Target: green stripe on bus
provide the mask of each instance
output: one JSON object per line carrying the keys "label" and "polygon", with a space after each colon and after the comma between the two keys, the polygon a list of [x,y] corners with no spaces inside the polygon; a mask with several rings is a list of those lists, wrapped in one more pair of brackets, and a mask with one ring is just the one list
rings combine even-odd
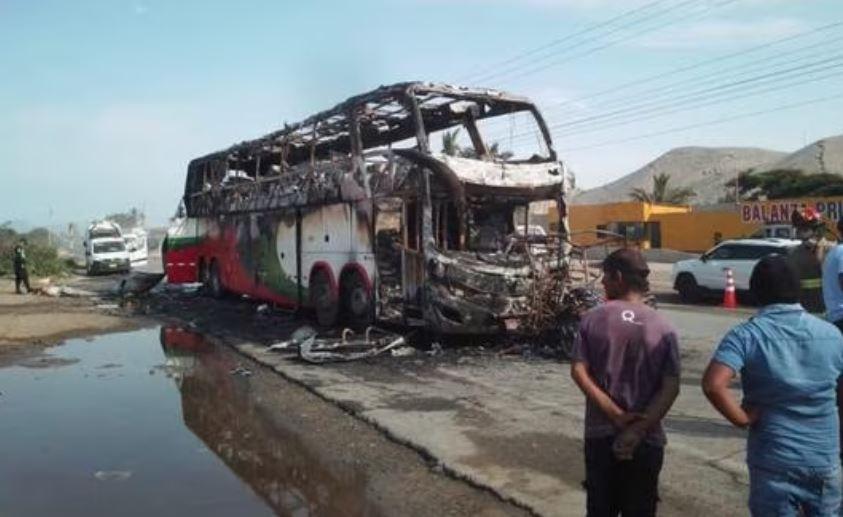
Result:
{"label": "green stripe on bus", "polygon": [[200,237],[177,237],[167,236],[167,250],[172,251],[182,249],[200,244],[204,238]]}

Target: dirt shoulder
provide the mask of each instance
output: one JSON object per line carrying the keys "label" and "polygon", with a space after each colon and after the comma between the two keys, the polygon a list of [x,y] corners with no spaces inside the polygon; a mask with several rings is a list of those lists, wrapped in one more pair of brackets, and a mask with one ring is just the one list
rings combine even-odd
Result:
{"label": "dirt shoulder", "polygon": [[138,321],[115,312],[110,314],[106,312],[109,301],[94,297],[53,297],[36,294],[15,295],[13,280],[2,278],[0,282],[0,356],[19,353],[21,347],[56,344],[66,339],[88,335],[137,328]]}

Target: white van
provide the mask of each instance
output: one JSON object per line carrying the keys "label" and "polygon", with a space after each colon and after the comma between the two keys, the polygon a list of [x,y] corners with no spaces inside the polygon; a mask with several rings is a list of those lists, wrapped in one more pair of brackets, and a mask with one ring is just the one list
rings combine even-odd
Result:
{"label": "white van", "polygon": [[119,226],[115,223],[108,221],[99,221],[91,224],[88,229],[84,243],[86,271],[88,275],[106,272],[128,272],[131,268],[130,256]]}
{"label": "white van", "polygon": [[147,232],[141,228],[135,228],[130,231],[125,233],[123,236],[130,258],[132,266],[138,266],[145,265],[148,260],[148,253]]}

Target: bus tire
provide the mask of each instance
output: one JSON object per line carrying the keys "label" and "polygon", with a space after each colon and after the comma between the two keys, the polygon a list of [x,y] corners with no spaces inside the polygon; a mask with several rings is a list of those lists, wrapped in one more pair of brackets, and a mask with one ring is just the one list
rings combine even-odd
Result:
{"label": "bus tire", "polygon": [[211,261],[207,276],[207,283],[206,292],[212,297],[216,299],[221,299],[223,296],[225,291],[223,286],[217,260]]}
{"label": "bus tire", "polygon": [[356,271],[351,271],[343,275],[341,282],[340,295],[340,299],[344,318],[349,325],[355,328],[364,328],[371,324],[372,320],[372,295],[360,273]]}
{"label": "bus tire", "polygon": [[335,326],[338,320],[339,310],[339,305],[333,293],[331,282],[327,272],[321,269],[318,269],[311,274],[309,284],[309,295],[311,306],[313,307],[318,325],[322,327],[331,327]]}

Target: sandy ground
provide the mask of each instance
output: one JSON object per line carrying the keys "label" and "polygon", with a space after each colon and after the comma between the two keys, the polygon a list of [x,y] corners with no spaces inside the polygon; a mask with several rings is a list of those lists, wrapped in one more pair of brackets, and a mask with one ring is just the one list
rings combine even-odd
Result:
{"label": "sandy ground", "polygon": [[113,304],[112,302],[87,298],[51,297],[35,294],[15,295],[13,280],[2,278],[0,282],[0,354],[11,353],[10,348],[18,348],[25,345],[45,345],[54,344],[68,338],[98,333],[130,329],[137,327],[137,322],[122,315],[114,314],[105,314],[97,305]]}

